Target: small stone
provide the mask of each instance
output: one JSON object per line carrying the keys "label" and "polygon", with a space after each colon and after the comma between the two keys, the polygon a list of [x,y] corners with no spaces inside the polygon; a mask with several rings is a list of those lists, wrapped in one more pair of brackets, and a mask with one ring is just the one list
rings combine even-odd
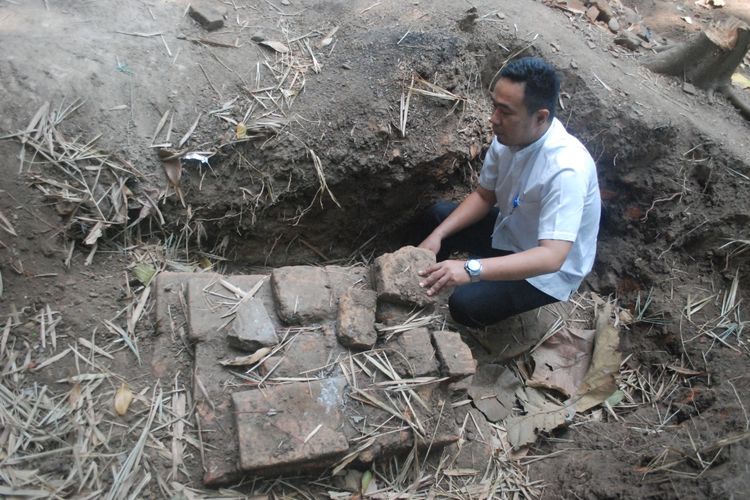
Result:
{"label": "small stone", "polygon": [[375,329],[375,320],[376,294],[373,290],[362,290],[352,289],[343,295],[339,302],[337,329],[337,334],[340,344],[355,349],[371,349],[377,340],[377,333]]}
{"label": "small stone", "polygon": [[230,345],[238,349],[249,352],[254,352],[262,347],[272,346],[278,343],[278,339],[274,325],[261,300],[256,298],[252,298],[241,303],[233,323],[232,328],[227,337]]}
{"label": "small stone", "polygon": [[260,32],[256,32],[251,36],[251,40],[257,43],[261,42],[267,39],[264,33]]}
{"label": "small stone", "polygon": [[696,95],[698,92],[696,87],[690,83],[688,82],[684,82],[682,88],[684,92],[689,94],[692,95]]}
{"label": "small stone", "polygon": [[570,63],[571,68],[574,69],[578,69],[579,67],[577,63],[578,62],[572,61]]}
{"label": "small stone", "polygon": [[593,50],[594,49],[596,49],[597,45],[592,41],[591,40],[587,40],[587,42],[586,42],[589,48]]}
{"label": "small stone", "polygon": [[352,68],[352,66],[350,64],[346,63],[342,63],[341,67],[346,70],[351,70]]}
{"label": "small stone", "polygon": [[226,13],[226,9],[218,9],[206,2],[194,2],[190,4],[189,11],[190,16],[208,31],[213,31],[222,28],[224,25],[224,16]]}
{"label": "small stone", "polygon": [[618,21],[615,17],[612,17],[608,22],[608,27],[613,33],[617,34],[620,30],[620,25]]}
{"label": "small stone", "polygon": [[288,0],[280,0],[281,5],[286,6],[292,5],[290,4],[292,3]]}
{"label": "small stone", "polygon": [[442,365],[441,370],[443,375],[455,380],[474,374],[476,370],[476,363],[470,349],[463,341],[458,333],[447,331],[435,331],[432,335],[433,341],[439,358]]}

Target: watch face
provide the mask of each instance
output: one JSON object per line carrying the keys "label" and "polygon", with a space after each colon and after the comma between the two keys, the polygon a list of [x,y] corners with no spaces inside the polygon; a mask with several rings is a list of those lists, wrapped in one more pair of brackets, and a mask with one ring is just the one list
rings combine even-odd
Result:
{"label": "watch face", "polygon": [[477,260],[473,260],[473,259],[468,261],[468,267],[470,271],[474,272],[478,272],[481,268],[481,263]]}

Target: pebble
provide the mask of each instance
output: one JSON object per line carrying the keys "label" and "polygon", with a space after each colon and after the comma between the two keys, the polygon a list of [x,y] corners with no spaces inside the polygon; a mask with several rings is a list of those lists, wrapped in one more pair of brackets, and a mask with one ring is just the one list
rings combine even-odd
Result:
{"label": "pebble", "polygon": [[608,22],[608,26],[611,31],[616,34],[620,31],[620,26],[618,21],[616,18],[612,17]]}

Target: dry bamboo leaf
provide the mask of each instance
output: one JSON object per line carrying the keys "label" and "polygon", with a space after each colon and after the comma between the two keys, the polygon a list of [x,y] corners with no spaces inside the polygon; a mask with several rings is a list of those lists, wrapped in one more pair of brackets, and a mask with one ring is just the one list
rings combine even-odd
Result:
{"label": "dry bamboo leaf", "polygon": [[68,401],[71,408],[77,408],[79,403],[81,399],[82,392],[80,383],[75,383],[71,389],[68,396]]}
{"label": "dry bamboo leaf", "polygon": [[90,246],[96,244],[97,240],[102,236],[103,230],[107,227],[102,221],[98,221],[90,231],[83,243]]}
{"label": "dry bamboo leaf", "polygon": [[250,366],[255,364],[264,358],[264,357],[271,352],[271,348],[265,347],[260,349],[254,353],[250,355],[224,359],[219,362],[222,366]]}
{"label": "dry bamboo leaf", "polygon": [[14,236],[18,236],[13,226],[10,222],[0,210],[0,228],[1,228],[10,234]]}
{"label": "dry bamboo leaf", "polygon": [[201,118],[203,113],[201,111],[191,126],[184,136],[182,137],[178,143],[178,147],[181,148],[188,140],[192,135],[196,128]]}
{"label": "dry bamboo leaf", "polygon": [[335,35],[339,28],[339,26],[335,27],[323,38],[319,44],[319,48],[323,48],[331,44],[333,40],[333,36]]}
{"label": "dry bamboo leaf", "polygon": [[119,416],[123,416],[126,414],[129,407],[133,399],[133,393],[124,382],[123,382],[116,392],[114,399],[114,407],[115,411]]}
{"label": "dry bamboo leaf", "polygon": [[289,52],[290,50],[286,45],[280,42],[268,40],[265,40],[258,43],[265,46],[266,46],[272,49],[277,52],[284,54]]}

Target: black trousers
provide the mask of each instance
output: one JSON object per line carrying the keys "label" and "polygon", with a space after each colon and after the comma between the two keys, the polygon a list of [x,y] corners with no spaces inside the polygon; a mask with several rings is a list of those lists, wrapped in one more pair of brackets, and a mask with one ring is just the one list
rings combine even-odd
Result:
{"label": "black trousers", "polygon": [[[456,322],[471,327],[481,327],[490,325],[512,316],[558,301],[559,300],[539,290],[525,280],[515,281],[482,281],[456,287],[449,300],[450,314]],[[448,259],[453,252],[465,252],[474,258],[484,258],[508,255],[513,253],[492,248],[491,237],[499,211],[495,207],[482,220],[443,240],[440,251],[437,256],[438,261]],[[458,204],[451,202],[439,202],[430,208],[424,215],[419,228],[420,243],[443,221],[454,211]]]}

